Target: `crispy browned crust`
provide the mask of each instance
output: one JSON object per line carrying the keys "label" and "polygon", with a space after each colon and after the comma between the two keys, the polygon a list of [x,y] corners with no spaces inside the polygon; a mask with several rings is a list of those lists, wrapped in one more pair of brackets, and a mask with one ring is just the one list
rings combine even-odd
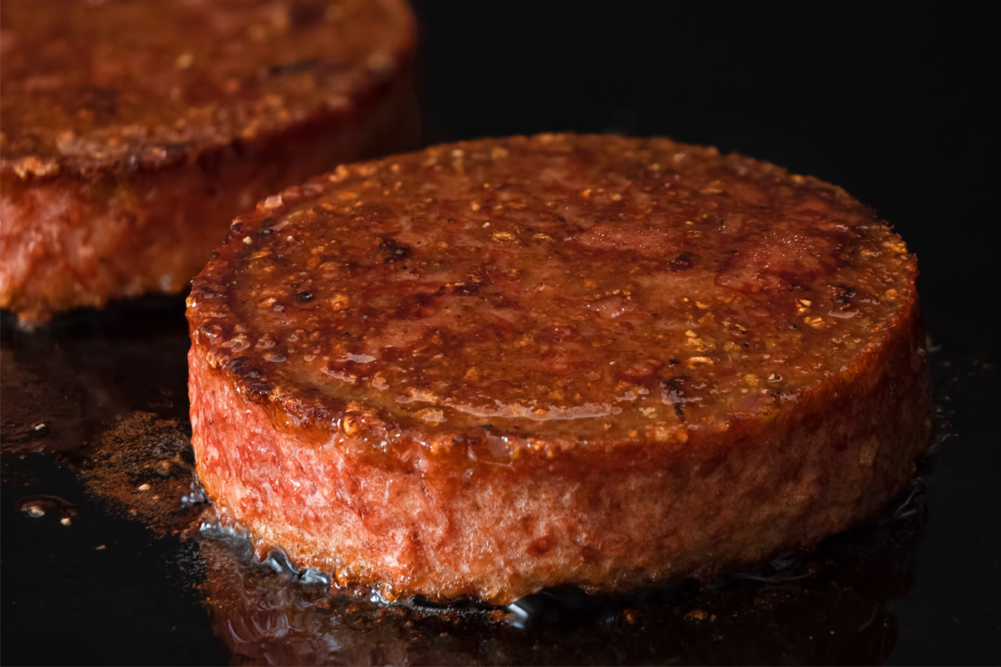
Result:
{"label": "crispy browned crust", "polygon": [[[415,105],[409,79],[416,35],[414,20],[403,0],[342,3],[325,17],[323,4],[214,1],[200,4],[163,3],[151,11],[148,3],[107,2],[96,8],[77,2],[56,13],[38,3],[3,3],[2,135],[0,139],[0,307],[12,310],[28,325],[48,320],[53,312],[80,306],[101,306],[109,299],[152,291],[180,292],[220,240],[231,217],[268,194],[338,164],[412,146],[416,138]],[[147,35],[137,45],[135,34]]]}
{"label": "crispy browned crust", "polygon": [[[189,357],[193,434],[200,478],[221,511],[252,530],[262,549],[280,545],[298,563],[335,572],[338,581],[374,583],[390,595],[419,593],[438,600],[467,595],[502,603],[546,586],[571,582],[590,589],[626,589],[669,577],[709,577],[733,565],[760,561],[783,549],[806,547],[869,516],[906,482],[929,442],[929,413],[923,337],[914,283],[917,265],[897,235],[842,190],[759,162],[660,139],[548,136],[461,143],[347,168],[262,202],[255,213],[238,219],[218,255],[195,280],[188,311],[193,344]],[[550,270],[556,297],[531,289]],[[406,326],[431,325],[419,335],[385,333]],[[461,298],[467,320],[447,319]],[[522,283],[504,280],[520,270]],[[558,216],[549,202],[567,206]]]}

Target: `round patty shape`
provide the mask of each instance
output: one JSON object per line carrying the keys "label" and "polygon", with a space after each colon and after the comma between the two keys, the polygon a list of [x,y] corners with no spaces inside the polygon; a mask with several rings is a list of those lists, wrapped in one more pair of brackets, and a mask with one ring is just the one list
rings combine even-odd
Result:
{"label": "round patty shape", "polygon": [[710,577],[727,568],[768,559],[782,550],[804,548],[873,514],[909,479],[929,442],[929,404],[923,336],[915,290],[916,260],[885,223],[839,188],[748,158],[662,139],[543,135],[460,143],[344,168],[269,198],[232,225],[230,236],[195,281],[189,301],[191,418],[199,478],[224,515],[250,529],[262,551],[278,545],[298,564],[333,572],[337,583],[374,583],[387,597],[418,593],[436,601],[469,595],[500,604],[556,583],[619,591],[678,576]]}
{"label": "round patty shape", "polygon": [[154,291],[179,292],[204,264],[234,216],[267,195],[344,162],[412,146],[416,130],[410,72],[415,40],[415,23],[404,0],[282,1],[253,0],[64,2],[58,5],[30,0],[6,0],[0,9],[0,186],[0,307],[14,311],[28,325],[46,321],[53,312],[79,306],[102,306],[108,299]]}

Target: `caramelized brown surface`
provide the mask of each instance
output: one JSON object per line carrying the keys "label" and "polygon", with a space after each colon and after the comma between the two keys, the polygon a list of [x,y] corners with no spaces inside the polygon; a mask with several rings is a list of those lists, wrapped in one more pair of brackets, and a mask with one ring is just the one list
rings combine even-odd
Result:
{"label": "caramelized brown surface", "polygon": [[53,313],[81,306],[101,307],[109,300],[155,291],[180,292],[205,262],[233,217],[267,195],[341,163],[399,151],[415,145],[416,122],[410,72],[416,35],[413,19],[404,0],[348,0],[344,2],[235,0],[43,3],[13,0],[2,5],[0,100],[0,307],[14,311],[26,327],[47,321]]}
{"label": "caramelized brown surface", "polygon": [[562,449],[575,443],[684,442],[694,429],[725,430],[734,419],[775,417],[802,393],[847,370],[862,351],[875,350],[897,321],[913,319],[915,259],[885,223],[839,188],[755,160],[660,139],[633,139],[605,136],[547,135],[463,143],[349,167],[269,199],[234,225],[230,238],[195,282],[189,309],[193,340],[255,400],[275,403],[295,421],[365,437],[379,450],[400,436],[449,447],[457,437],[504,448]]}
{"label": "caramelized brown surface", "polygon": [[293,1],[215,0],[204,2],[132,2],[117,0],[95,3],[78,0],[60,3],[8,0],[0,8],[2,64],[0,75],[1,149],[3,171],[12,170],[22,178],[52,176],[64,170],[76,173],[110,169],[123,170],[170,165],[236,140],[253,141],[319,114],[349,113],[353,99],[391,77],[412,49],[414,20],[402,0]]}

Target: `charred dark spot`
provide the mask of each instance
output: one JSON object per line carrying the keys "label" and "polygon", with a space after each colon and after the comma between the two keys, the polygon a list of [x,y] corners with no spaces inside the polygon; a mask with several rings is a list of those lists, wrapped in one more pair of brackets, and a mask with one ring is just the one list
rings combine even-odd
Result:
{"label": "charred dark spot", "polygon": [[855,297],[857,293],[855,289],[849,286],[840,284],[830,285],[832,292],[832,300],[835,305],[840,306],[845,306],[850,305],[850,300]]}
{"label": "charred dark spot", "polygon": [[277,221],[276,217],[266,217],[262,222],[262,228],[266,229],[272,227]]}
{"label": "charred dark spot", "polygon": [[410,247],[404,244],[400,244],[394,238],[382,238],[379,245],[381,250],[387,254],[384,263],[391,263],[405,259],[411,256],[412,251]]}
{"label": "charred dark spot", "polygon": [[240,222],[234,222],[231,226],[231,231],[234,233],[239,233],[242,229],[242,223]]}
{"label": "charred dark spot", "polygon": [[673,358],[669,360],[669,366],[673,367],[673,366],[677,365],[681,362],[677,359]]}
{"label": "charred dark spot", "polygon": [[672,405],[673,410],[681,423],[686,423],[686,418],[683,406],[685,402],[684,397],[684,391],[682,387],[685,378],[681,376],[674,376],[663,381],[663,398]]}
{"label": "charred dark spot", "polygon": [[672,272],[677,272],[692,269],[694,256],[691,252],[685,251],[672,260],[667,263]]}
{"label": "charred dark spot", "polygon": [[299,303],[305,303],[311,301],[313,297],[312,293],[307,291],[303,291],[296,294],[296,298]]}
{"label": "charred dark spot", "polygon": [[492,431],[494,427],[490,424],[484,424],[480,426],[482,430],[487,431]]}

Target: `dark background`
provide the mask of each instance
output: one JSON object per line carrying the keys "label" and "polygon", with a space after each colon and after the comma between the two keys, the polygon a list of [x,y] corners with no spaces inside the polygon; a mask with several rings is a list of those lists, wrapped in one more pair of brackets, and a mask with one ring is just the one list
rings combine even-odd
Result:
{"label": "dark background", "polygon": [[[997,25],[986,12],[951,3],[930,11],[869,6],[850,13],[834,3],[800,8],[667,2],[416,1],[423,39],[418,71],[426,143],[495,135],[568,130],[666,136],[741,152],[837,183],[888,219],[920,258],[922,303],[933,348],[937,402],[949,415],[954,437],[943,442],[926,472],[929,517],[918,553],[914,582],[907,597],[891,604],[900,629],[890,663],[996,664],[1001,661],[1001,500],[1001,432],[994,414],[1001,398],[996,345],[1001,340],[995,235],[999,176],[996,90],[1000,81]],[[184,587],[176,567],[177,545],[157,542],[138,523],[109,518],[101,528],[67,530],[54,521],[42,524],[14,510],[9,485],[3,496],[3,662],[110,663],[114,662],[205,663],[227,660],[193,591]],[[72,475],[47,460],[30,462],[77,498],[85,497]],[[111,558],[94,559],[93,545],[107,542]]]}

